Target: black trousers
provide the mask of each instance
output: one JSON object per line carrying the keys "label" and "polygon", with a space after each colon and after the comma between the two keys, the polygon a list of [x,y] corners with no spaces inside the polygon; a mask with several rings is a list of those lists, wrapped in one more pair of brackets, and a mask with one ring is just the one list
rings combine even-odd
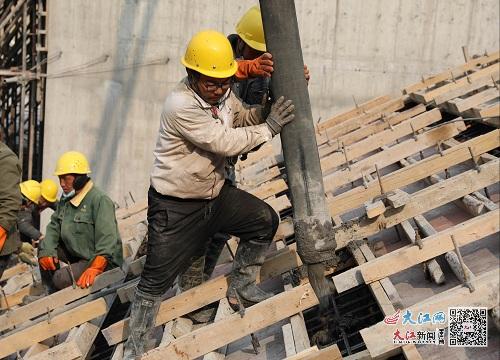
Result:
{"label": "black trousers", "polygon": [[240,243],[251,241],[266,243],[270,243],[276,232],[279,224],[279,218],[274,209],[263,201],[252,195],[226,183],[223,187],[218,197],[212,200],[182,199],[161,195],[151,186],[148,193],[148,244],[146,262],[138,287],[139,291],[155,296],[160,296],[172,286],[177,275],[184,272],[191,264],[192,259],[204,254],[207,247],[209,238],[216,233],[224,233],[240,237]]}

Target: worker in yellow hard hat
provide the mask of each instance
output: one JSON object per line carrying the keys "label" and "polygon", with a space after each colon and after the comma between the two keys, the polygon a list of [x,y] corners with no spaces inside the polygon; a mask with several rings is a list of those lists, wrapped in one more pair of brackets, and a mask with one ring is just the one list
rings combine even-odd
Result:
{"label": "worker in yellow hard hat", "polygon": [[44,179],[40,184],[41,190],[40,199],[38,205],[40,212],[47,208],[50,208],[55,211],[57,206],[57,202],[58,186],[56,182],[51,179]]}
{"label": "worker in yellow hard hat", "polygon": [[140,356],[143,352],[163,295],[173,284],[177,276],[185,271],[199,256],[204,254],[210,237],[217,233],[231,234],[240,238],[240,243],[234,259],[234,266],[230,279],[228,296],[231,304],[236,304],[238,297],[248,306],[273,296],[257,287],[256,278],[268,247],[278,227],[279,217],[269,205],[256,197],[225,182],[224,165],[226,157],[245,153],[271,139],[280,132],[285,125],[294,119],[292,103],[281,97],[270,108],[269,114],[261,106],[247,107],[234,94],[231,89],[237,67],[230,41],[218,31],[208,30],[197,33],[190,41],[181,62],[186,69],[187,77],[181,80],[166,99],[161,116],[160,127],[155,149],[148,196],[148,245],[146,261],[131,309],[129,326],[130,334],[124,349],[124,359],[134,359]]}
{"label": "worker in yellow hard hat", "polygon": [[[261,14],[259,6],[251,6],[240,19],[236,26],[236,34],[232,34],[228,36],[230,42],[239,65],[237,75],[239,81],[235,83],[234,91],[244,103],[251,105],[257,104],[261,105],[265,103],[269,94],[269,83],[273,70],[273,66],[272,55],[267,52],[264,31]],[[306,65],[304,65],[304,74],[307,81],[309,81],[310,77],[309,71]]]}
{"label": "worker in yellow hard hat", "polygon": [[[91,171],[87,159],[82,153],[75,151],[70,151],[65,153],[58,159],[54,175],[58,176],[63,193],[60,201],[47,226],[45,238],[40,242],[38,256],[43,278],[47,281],[49,273],[51,282],[46,281],[57,290],[71,285],[74,280],[78,286],[85,288],[92,285],[97,275],[109,268],[121,266],[123,261],[122,244],[118,231],[114,205],[113,201],[101,190],[96,187],[88,175]],[[47,195],[47,200],[55,200],[53,188]],[[61,269],[59,264],[60,260],[70,265]]]}
{"label": "worker in yellow hard hat", "polygon": [[33,246],[39,241],[43,239],[43,235],[35,225],[34,218],[38,216],[38,204],[40,199],[41,189],[40,182],[33,180],[28,180],[20,183],[20,191],[22,195],[22,201],[17,216],[17,225],[22,243],[21,249],[19,253],[20,260],[26,263],[33,265],[37,264],[35,257],[35,251]]}
{"label": "worker in yellow hard hat", "polygon": [[[264,31],[261,14],[259,6],[251,6],[236,24],[236,33],[228,36],[229,40],[238,63],[238,70],[235,75],[236,80],[231,89],[246,105],[265,105],[269,99],[270,79],[273,69],[272,55],[266,52],[266,47]],[[210,240],[206,253],[197,259],[193,263],[179,278],[177,283],[180,290],[184,291],[198,285],[209,278],[214,270],[220,255],[226,243],[231,237],[227,234],[216,233]],[[186,315],[195,322],[208,322],[216,312],[216,306],[207,306],[200,310]],[[225,167],[226,179],[236,186],[235,165],[238,160],[238,156],[227,157]],[[304,75],[308,82],[310,78],[308,68],[304,65]],[[245,161],[247,154],[241,154],[240,158]]]}

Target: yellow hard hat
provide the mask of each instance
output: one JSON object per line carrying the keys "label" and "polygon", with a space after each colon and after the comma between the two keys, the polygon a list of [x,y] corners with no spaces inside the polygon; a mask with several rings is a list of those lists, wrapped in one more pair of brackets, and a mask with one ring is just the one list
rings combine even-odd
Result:
{"label": "yellow hard hat", "polygon": [[259,6],[253,6],[244,14],[236,26],[236,32],[245,43],[249,46],[254,49],[262,52],[266,51],[266,46],[263,25],[262,21],[261,12]]}
{"label": "yellow hard hat", "polygon": [[81,153],[76,151],[69,151],[60,156],[58,160],[56,165],[56,169],[54,173],[56,176],[68,174],[87,174],[91,173],[88,161],[85,156]]}
{"label": "yellow hard hat", "polygon": [[48,201],[52,203],[53,203],[57,200],[57,196],[58,188],[56,182],[55,182],[51,179],[45,179],[40,183],[41,189],[41,196]]}
{"label": "yellow hard hat", "polygon": [[194,70],[204,75],[216,78],[227,78],[233,76],[237,70],[237,64],[234,58],[233,50],[229,41],[222,33],[212,30],[206,30],[195,34],[188,44],[184,57],[181,59],[181,63],[187,68]]}
{"label": "yellow hard hat", "polygon": [[38,204],[40,198],[41,192],[41,187],[39,182],[34,180],[26,180],[28,181],[21,182],[20,185],[20,190],[23,196],[31,201],[36,204]]}

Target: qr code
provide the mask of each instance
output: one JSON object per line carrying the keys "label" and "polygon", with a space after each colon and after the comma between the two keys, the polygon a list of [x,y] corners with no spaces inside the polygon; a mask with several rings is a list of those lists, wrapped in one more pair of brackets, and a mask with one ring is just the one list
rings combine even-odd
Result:
{"label": "qr code", "polygon": [[453,307],[448,309],[449,321],[449,332],[448,345],[451,347],[487,347],[487,307]]}

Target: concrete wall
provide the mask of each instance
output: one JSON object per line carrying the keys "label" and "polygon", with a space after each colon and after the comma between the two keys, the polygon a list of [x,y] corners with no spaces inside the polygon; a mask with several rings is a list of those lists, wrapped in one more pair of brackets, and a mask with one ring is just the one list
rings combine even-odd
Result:
{"label": "concrete wall", "polygon": [[[107,190],[117,203],[124,205],[124,197],[130,191],[136,200],[145,198],[162,103],[172,87],[185,75],[179,60],[190,37],[201,29],[214,28],[227,34],[233,32],[235,24],[246,9],[257,2],[246,0],[104,0],[49,0],[49,56],[61,55],[50,60],[47,81],[44,157],[44,176],[50,176],[57,158],[64,150],[77,149],[88,155],[97,184]],[[397,94],[403,86],[419,80],[421,75],[433,73],[463,62],[461,46],[467,45],[471,54],[497,50],[499,46],[499,1],[493,0],[296,0],[305,61],[311,70],[312,78],[309,87],[315,119],[325,119],[344,108],[353,106],[352,95],[360,102],[375,96],[390,93]]]}

